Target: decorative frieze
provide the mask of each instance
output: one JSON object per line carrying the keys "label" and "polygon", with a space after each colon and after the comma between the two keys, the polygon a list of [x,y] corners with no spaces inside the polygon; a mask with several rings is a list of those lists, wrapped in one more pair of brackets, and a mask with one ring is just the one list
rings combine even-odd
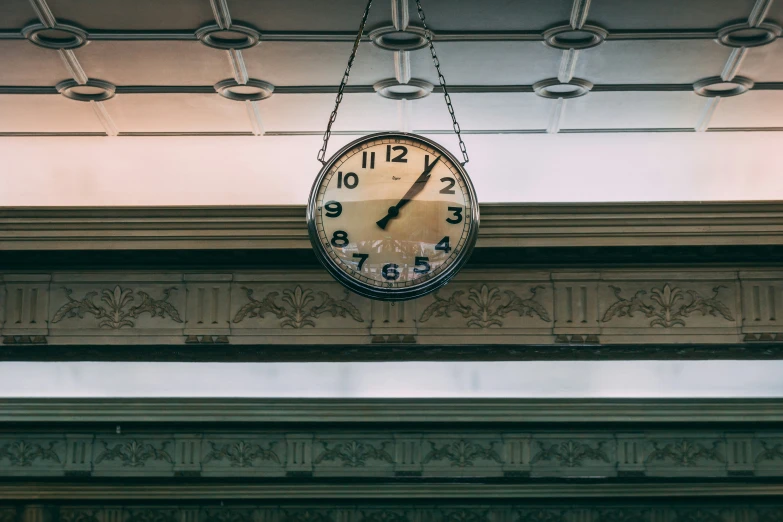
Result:
{"label": "decorative frieze", "polygon": [[319,270],[206,273],[129,273],[121,272],[30,274],[7,273],[0,275],[0,308],[4,319],[0,331],[5,345],[188,345],[366,345],[380,344],[442,346],[478,345],[539,346],[573,345],[572,352],[583,346],[623,344],[627,346],[697,344],[703,352],[708,345],[752,345],[745,357],[768,350],[768,358],[783,352],[770,345],[783,342],[783,272],[743,270],[601,270],[574,272],[496,269],[488,271],[466,270],[440,292],[403,303],[377,303],[348,292]]}
{"label": "decorative frieze", "polygon": [[418,433],[386,431],[368,433],[350,430],[338,433],[293,433],[262,431],[235,433],[213,432],[165,434],[148,433],[107,436],[100,434],[20,434],[13,437],[0,437],[0,476],[128,476],[171,477],[175,476],[256,477],[317,476],[330,477],[495,477],[512,476],[537,478],[554,477],[724,477],[750,475],[783,477],[783,433],[774,431],[704,433],[686,429],[673,432],[641,432],[637,433],[587,432],[572,429],[567,432],[528,431],[502,432],[487,431]]}
{"label": "decorative frieze", "polygon": [[188,507],[169,504],[146,505],[142,502],[126,506],[93,504],[83,505],[28,505],[20,510],[15,507],[0,507],[0,522],[45,522],[50,519],[65,522],[345,522],[747,522],[780,522],[783,504],[761,500],[740,502],[701,500],[683,502],[626,500],[614,501],[604,499],[598,503],[584,503],[577,500],[565,499],[554,505],[538,504],[529,502],[517,504],[508,503],[485,505],[436,505],[429,503],[398,502],[380,506],[372,503],[332,504],[320,504],[312,506],[290,505],[256,505],[222,503],[214,505]]}

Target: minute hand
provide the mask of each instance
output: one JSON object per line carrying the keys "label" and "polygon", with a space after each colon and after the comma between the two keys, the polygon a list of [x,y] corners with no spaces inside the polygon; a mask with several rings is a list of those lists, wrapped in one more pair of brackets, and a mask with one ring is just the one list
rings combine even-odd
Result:
{"label": "minute hand", "polygon": [[427,167],[418,178],[399,202],[395,205],[389,208],[386,216],[377,222],[377,225],[384,230],[389,220],[397,216],[400,209],[404,206],[423,190],[425,185],[429,179],[433,168],[441,158],[441,156],[439,156],[430,164]]}

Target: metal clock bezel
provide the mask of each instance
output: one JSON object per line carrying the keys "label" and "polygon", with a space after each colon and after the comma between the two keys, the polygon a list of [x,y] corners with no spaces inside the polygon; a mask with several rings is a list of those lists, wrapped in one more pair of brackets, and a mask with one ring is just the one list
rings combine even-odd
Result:
{"label": "metal clock bezel", "polygon": [[[465,169],[452,153],[434,141],[416,134],[400,132],[381,132],[364,136],[344,146],[330,158],[320,171],[312,187],[307,206],[307,222],[309,237],[317,258],[332,276],[345,287],[357,294],[376,300],[389,301],[401,301],[413,299],[426,295],[440,288],[450,281],[466,263],[475,246],[479,228],[479,211],[478,202],[472,182]],[[453,163],[464,179],[471,205],[471,222],[464,248],[457,254],[457,258],[442,272],[420,284],[401,288],[381,288],[355,280],[336,265],[326,252],[320,240],[316,226],[316,213],[318,190],[325,176],[339,158],[359,144],[378,139],[407,139],[419,141],[435,149]]]}

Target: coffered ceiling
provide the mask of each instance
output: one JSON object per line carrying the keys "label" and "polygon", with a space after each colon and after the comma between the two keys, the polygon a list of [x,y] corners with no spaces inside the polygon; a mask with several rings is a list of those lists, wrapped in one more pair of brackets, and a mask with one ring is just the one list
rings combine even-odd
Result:
{"label": "coffered ceiling", "polygon": [[[185,134],[281,136],[323,133],[364,7],[364,0],[3,0],[0,4],[0,135],[180,135]],[[467,133],[671,132],[783,130],[783,40],[779,39],[783,17],[783,0],[422,0],[462,129]],[[450,132],[451,125],[428,49],[424,48],[415,0],[375,0],[335,127],[338,133],[355,134],[394,129],[433,134]],[[376,93],[377,82],[392,84],[384,97]]]}

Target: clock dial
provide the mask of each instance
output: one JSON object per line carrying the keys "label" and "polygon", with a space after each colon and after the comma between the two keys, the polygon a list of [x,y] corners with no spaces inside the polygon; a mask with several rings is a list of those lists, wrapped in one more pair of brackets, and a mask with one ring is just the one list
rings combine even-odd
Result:
{"label": "clock dial", "polygon": [[394,299],[415,297],[417,288],[433,288],[445,283],[466,257],[475,242],[478,215],[473,190],[464,170],[448,152],[429,140],[406,134],[384,134],[365,138],[346,147],[329,162],[318,179],[311,195],[311,238],[331,272],[357,292],[374,297]]}

